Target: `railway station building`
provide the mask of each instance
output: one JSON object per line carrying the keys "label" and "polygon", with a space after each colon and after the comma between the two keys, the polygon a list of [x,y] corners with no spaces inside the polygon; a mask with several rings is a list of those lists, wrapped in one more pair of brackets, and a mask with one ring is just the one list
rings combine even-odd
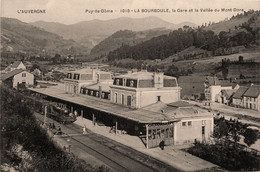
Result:
{"label": "railway station building", "polygon": [[[115,128],[115,134],[121,133],[125,133],[138,136],[147,148],[158,147],[163,140],[166,145],[176,145],[188,143],[192,143],[195,141],[206,141],[210,139],[213,133],[214,123],[212,113],[183,101],[180,100],[180,93],[181,89],[178,85],[176,78],[164,75],[163,73],[156,73],[144,71],[139,72],[130,72],[124,75],[116,76],[111,84],[107,87],[106,83],[94,82],[92,77],[90,84],[82,84],[79,88],[79,95],[75,96],[65,93],[66,89],[55,88],[56,86],[50,87],[46,89],[38,88],[29,88],[34,92],[44,95],[47,99],[68,105],[72,111],[77,110],[81,116],[79,118],[86,118],[93,121],[93,124],[100,124]],[[111,94],[106,96],[103,93]]]}
{"label": "railway station building", "polygon": [[110,72],[100,71],[102,70],[96,69],[80,69],[82,70],[72,71],[67,73],[66,78],[64,78],[64,88],[66,93],[77,94],[78,94],[83,91],[80,89],[83,88],[87,86],[88,85],[92,85],[97,83],[106,84],[112,84],[113,81],[111,76]]}

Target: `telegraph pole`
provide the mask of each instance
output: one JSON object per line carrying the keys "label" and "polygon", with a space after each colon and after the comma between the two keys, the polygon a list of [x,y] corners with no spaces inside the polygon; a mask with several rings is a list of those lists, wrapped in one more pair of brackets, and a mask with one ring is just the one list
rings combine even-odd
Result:
{"label": "telegraph pole", "polygon": [[44,124],[46,127],[46,123],[47,113],[47,105],[45,105],[44,108]]}

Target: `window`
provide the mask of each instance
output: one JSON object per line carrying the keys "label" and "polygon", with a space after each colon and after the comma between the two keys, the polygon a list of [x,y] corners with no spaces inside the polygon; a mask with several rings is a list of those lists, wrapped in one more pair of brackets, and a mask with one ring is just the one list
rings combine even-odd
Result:
{"label": "window", "polygon": [[186,122],[182,122],[182,126],[186,126]]}
{"label": "window", "polygon": [[202,126],[202,135],[206,134],[205,133],[205,126]]}
{"label": "window", "polygon": [[171,137],[172,138],[174,133],[173,132],[173,128],[172,126],[169,130],[169,137]]}
{"label": "window", "polygon": [[121,101],[124,106],[124,95],[123,93],[121,98],[122,100]]}
{"label": "window", "polygon": [[160,101],[161,100],[161,96],[157,96],[157,101]]}
{"label": "window", "polygon": [[192,126],[192,122],[190,121],[188,121],[188,126]]}
{"label": "window", "polygon": [[26,77],[26,73],[22,73],[22,77]]}
{"label": "window", "polygon": [[73,79],[79,80],[80,74],[74,74],[74,78]]}
{"label": "window", "polygon": [[114,100],[116,104],[117,102],[117,93],[114,94]]}

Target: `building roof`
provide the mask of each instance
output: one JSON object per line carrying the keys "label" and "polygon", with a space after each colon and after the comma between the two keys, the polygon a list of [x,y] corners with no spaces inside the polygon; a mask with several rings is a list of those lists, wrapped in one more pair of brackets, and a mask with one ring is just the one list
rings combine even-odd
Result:
{"label": "building roof", "polygon": [[192,105],[187,102],[183,101],[178,101],[176,102],[175,102],[167,104],[168,106],[177,107],[187,107]]}
{"label": "building roof", "polygon": [[[162,102],[158,102],[152,105],[148,106],[144,108],[136,109],[132,109],[128,107],[123,106],[119,104],[112,103],[110,100],[100,99],[96,97],[81,94],[80,96],[76,96],[72,97],[71,95],[65,93],[63,89],[63,85],[61,83],[60,88],[56,88],[59,86],[55,86],[47,88],[29,88],[30,90],[52,97],[83,106],[99,110],[99,111],[109,113],[122,118],[127,119],[141,123],[162,123],[166,121],[170,122],[179,121],[184,118],[189,119],[194,118],[198,118],[213,117],[209,112],[200,108],[199,113],[194,113],[198,108],[193,107],[185,108],[177,108],[168,106]],[[166,113],[162,113],[163,109]]]}
{"label": "building roof", "polygon": [[10,66],[13,68],[17,68],[20,64],[21,63],[23,62],[21,61],[16,61]]}
{"label": "building roof", "polygon": [[242,99],[242,97],[244,94],[248,89],[248,87],[243,86],[239,86],[241,87],[234,93],[233,98]]}
{"label": "building roof", "polygon": [[22,69],[16,69],[12,71],[3,75],[2,75],[1,79],[4,80],[8,79],[8,78],[12,77],[17,74],[21,73],[21,72],[25,70]]}
{"label": "building roof", "polygon": [[222,91],[223,95],[229,99],[234,93],[236,91],[232,89],[225,89],[223,90]]}
{"label": "building roof", "polygon": [[179,102],[175,102],[168,104],[166,104],[162,102],[158,102],[154,104],[144,107],[143,109],[153,112],[161,113],[164,116],[165,120],[174,119],[179,119],[179,120],[187,118],[209,117],[212,117],[212,114],[208,112],[208,111],[192,105],[187,102],[181,101],[177,101]]}
{"label": "building roof", "polygon": [[89,89],[95,90],[99,90],[100,85],[102,90],[102,91],[109,92],[110,92],[110,85],[108,84],[98,83],[94,83],[96,84],[88,85],[83,85],[82,87]]}
{"label": "building roof", "polygon": [[259,96],[260,94],[260,85],[253,85],[251,86],[250,86],[248,90],[245,92],[243,96],[250,97],[254,97],[255,98]]}
{"label": "building roof", "polygon": [[[145,70],[141,70],[143,71],[134,72],[130,72],[126,74],[117,76],[114,78],[129,78],[133,79],[146,80],[153,80],[154,78],[154,73],[152,72],[148,72]],[[164,78],[170,79],[174,78],[175,79],[177,78],[174,77],[163,75]]]}

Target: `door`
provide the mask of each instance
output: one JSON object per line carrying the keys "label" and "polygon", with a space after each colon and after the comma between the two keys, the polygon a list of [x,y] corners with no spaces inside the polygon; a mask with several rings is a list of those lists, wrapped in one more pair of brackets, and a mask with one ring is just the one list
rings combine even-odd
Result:
{"label": "door", "polygon": [[131,96],[127,96],[127,106],[131,106]]}
{"label": "door", "polygon": [[202,142],[206,141],[205,140],[205,126],[202,126]]}

